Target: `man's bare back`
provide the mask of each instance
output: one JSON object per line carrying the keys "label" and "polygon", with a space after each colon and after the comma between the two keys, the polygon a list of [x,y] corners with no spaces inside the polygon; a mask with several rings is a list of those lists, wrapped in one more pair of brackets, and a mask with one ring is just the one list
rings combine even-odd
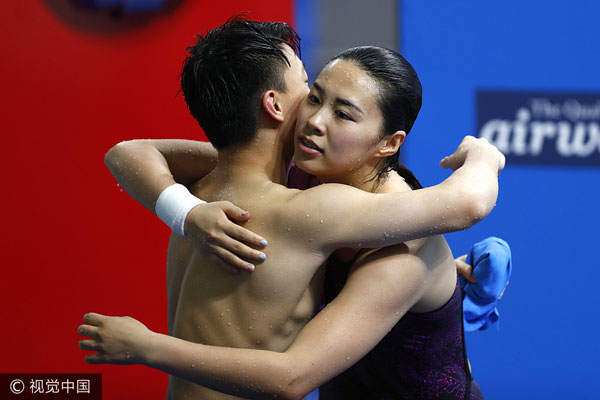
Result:
{"label": "man's bare back", "polygon": [[[286,217],[285,205],[292,190],[268,181],[243,177],[230,179],[226,182],[220,181],[213,174],[195,184],[192,193],[210,201],[229,200],[252,212],[253,218],[244,226],[270,238],[278,238],[269,245],[267,260],[252,273],[244,272],[240,275],[231,275],[215,264],[219,261],[215,256],[194,248],[186,239],[174,235],[170,240],[168,260],[168,297],[170,310],[176,303],[176,312],[170,318],[172,335],[192,342],[223,346],[283,351],[289,346],[297,334],[313,315],[320,299],[323,284],[325,255],[307,251],[307,247],[302,245],[300,232],[292,225],[293,219]],[[172,377],[169,383],[169,398],[183,398],[188,395],[197,398],[233,398],[228,396],[180,379]],[[178,290],[178,278],[182,287]]]}

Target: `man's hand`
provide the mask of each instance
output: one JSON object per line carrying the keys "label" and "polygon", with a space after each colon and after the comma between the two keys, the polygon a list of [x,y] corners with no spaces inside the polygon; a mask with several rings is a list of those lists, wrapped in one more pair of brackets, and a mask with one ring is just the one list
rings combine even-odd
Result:
{"label": "man's hand", "polygon": [[266,258],[266,254],[251,247],[263,248],[268,244],[265,239],[231,221],[244,222],[250,218],[250,214],[228,201],[221,201],[198,205],[192,209],[186,217],[184,230],[187,238],[193,242],[195,246],[205,249],[219,257],[225,262],[224,267],[234,274],[239,273],[239,269],[253,271],[255,267],[254,263],[262,263]]}
{"label": "man's hand", "polygon": [[84,350],[98,351],[96,354],[87,355],[85,358],[86,362],[92,364],[104,363],[125,365],[143,363],[145,355],[144,350],[145,346],[149,344],[153,332],[148,329],[144,324],[130,317],[111,317],[93,313],[84,314],[83,321],[88,325],[80,325],[77,332],[81,335],[91,338],[79,341],[79,347]]}
{"label": "man's hand", "polygon": [[466,263],[467,255],[465,254],[455,259],[456,268],[458,273],[468,280],[469,282],[473,283],[477,282],[473,275],[473,266]]}
{"label": "man's hand", "polygon": [[489,143],[487,139],[483,138],[476,138],[472,136],[465,136],[458,148],[452,155],[448,156],[441,160],[440,165],[444,168],[452,169],[454,171],[461,167],[468,159],[472,158],[483,159],[491,163],[497,163],[498,169],[498,174],[501,172],[505,165],[505,157],[496,147]]}

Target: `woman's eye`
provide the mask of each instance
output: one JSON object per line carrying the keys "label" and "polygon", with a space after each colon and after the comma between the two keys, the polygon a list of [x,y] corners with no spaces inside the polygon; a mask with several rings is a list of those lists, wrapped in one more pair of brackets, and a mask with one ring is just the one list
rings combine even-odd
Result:
{"label": "woman's eye", "polygon": [[346,120],[352,120],[352,118],[346,113],[342,111],[338,110],[337,112],[336,110],[336,115],[340,118]]}
{"label": "woman's eye", "polygon": [[309,93],[308,99],[309,103],[314,104],[319,104],[319,98],[314,95],[310,95]]}

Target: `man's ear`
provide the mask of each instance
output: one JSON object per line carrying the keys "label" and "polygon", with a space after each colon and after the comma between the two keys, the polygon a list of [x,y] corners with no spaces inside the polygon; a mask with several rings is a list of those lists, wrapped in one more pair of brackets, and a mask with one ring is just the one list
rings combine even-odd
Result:
{"label": "man's ear", "polygon": [[402,144],[407,134],[404,131],[400,130],[391,135],[384,137],[381,141],[381,146],[376,154],[381,157],[387,157],[392,155],[396,153]]}
{"label": "man's ear", "polygon": [[272,118],[280,122],[284,121],[283,111],[279,99],[278,93],[273,90],[268,90],[263,93],[261,104],[266,113]]}

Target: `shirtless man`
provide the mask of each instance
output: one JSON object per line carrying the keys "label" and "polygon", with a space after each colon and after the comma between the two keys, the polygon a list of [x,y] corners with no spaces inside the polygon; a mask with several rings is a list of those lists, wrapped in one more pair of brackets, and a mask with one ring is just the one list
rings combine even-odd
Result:
{"label": "shirtless man", "polygon": [[[168,264],[170,290],[168,302],[178,304],[170,316],[170,331],[173,336],[192,342],[223,346],[284,351],[312,316],[320,299],[325,261],[334,250],[344,247],[382,247],[421,237],[465,229],[484,218],[494,206],[497,195],[497,175],[503,164],[503,156],[485,141],[469,138],[465,139],[455,154],[445,160],[443,165],[456,170],[447,180],[436,186],[416,191],[388,194],[372,194],[346,185],[326,184],[302,192],[285,188],[284,148],[291,148],[296,109],[308,92],[306,73],[293,48],[295,35],[287,25],[234,20],[210,32],[191,49],[182,74],[183,91],[188,107],[218,151],[216,166],[206,177],[190,186],[194,195],[211,202],[226,200],[252,212],[252,218],[244,226],[270,239],[268,257],[254,273],[234,276],[217,267],[220,258],[206,250],[196,248],[186,239],[173,234],[169,243]],[[179,378],[170,377],[168,398],[231,398]],[[223,385],[214,389],[240,396],[254,395],[252,373],[248,370],[248,381],[242,386]],[[90,362],[102,358],[102,347],[91,348],[82,340],[81,348],[100,351],[85,358]],[[172,182],[172,177],[166,176],[155,183],[159,193]],[[95,314],[88,314],[85,321],[95,325],[102,323]],[[180,354],[188,358],[191,369],[198,362],[192,354]],[[168,370],[173,367],[156,362],[153,367]]]}

